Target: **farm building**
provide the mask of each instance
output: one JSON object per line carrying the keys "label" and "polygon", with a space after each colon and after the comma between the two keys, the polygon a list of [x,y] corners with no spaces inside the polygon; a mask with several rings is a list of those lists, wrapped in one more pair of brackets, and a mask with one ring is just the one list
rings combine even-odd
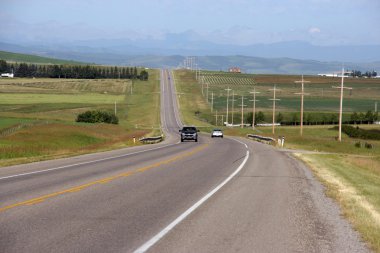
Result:
{"label": "farm building", "polygon": [[229,72],[234,73],[241,73],[241,69],[238,67],[231,67],[230,69],[229,67]]}

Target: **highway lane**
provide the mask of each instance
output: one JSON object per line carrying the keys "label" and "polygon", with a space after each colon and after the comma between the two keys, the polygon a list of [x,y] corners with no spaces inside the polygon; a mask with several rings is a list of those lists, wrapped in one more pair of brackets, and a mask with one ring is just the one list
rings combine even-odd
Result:
{"label": "highway lane", "polygon": [[342,217],[341,212],[335,202],[325,196],[324,189],[305,165],[287,154],[267,145],[242,139],[248,146],[251,155],[244,169],[228,184],[217,194],[171,231],[151,248],[149,252],[319,252],[350,252],[370,252],[349,223]]}
{"label": "highway lane", "polygon": [[165,143],[161,144],[89,155],[66,159],[8,167],[0,169],[0,252],[131,252],[163,228],[230,175],[240,164],[246,153],[244,145],[233,140],[212,139],[207,136],[201,136],[199,142],[178,143],[179,135],[178,130],[181,124],[176,106],[175,91],[169,72],[163,70],[161,74],[162,108],[162,123],[166,138]]}

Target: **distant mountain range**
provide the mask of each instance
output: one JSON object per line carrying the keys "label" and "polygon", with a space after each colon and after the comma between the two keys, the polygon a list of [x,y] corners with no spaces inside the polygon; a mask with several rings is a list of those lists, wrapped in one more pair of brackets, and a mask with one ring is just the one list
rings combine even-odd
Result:
{"label": "distant mountain range", "polygon": [[312,74],[339,71],[344,63],[345,69],[357,69],[362,71],[373,70],[380,70],[380,46],[315,46],[308,43],[295,41],[270,44],[262,44],[247,46],[225,45],[199,41],[191,37],[191,34],[184,36],[173,34],[162,40],[129,40],[125,39],[115,40],[102,40],[80,41],[60,43],[30,43],[21,45],[10,43],[0,43],[0,50],[82,62],[86,62],[98,64],[136,66],[144,66],[154,68],[171,68],[179,66],[187,56],[196,56],[196,62],[200,68],[214,70],[226,70],[232,66],[239,66],[245,73],[299,74]]}

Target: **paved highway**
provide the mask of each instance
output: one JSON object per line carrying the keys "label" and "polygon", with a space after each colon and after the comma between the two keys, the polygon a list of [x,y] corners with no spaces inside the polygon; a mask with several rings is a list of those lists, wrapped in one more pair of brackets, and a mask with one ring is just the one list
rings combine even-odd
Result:
{"label": "paved highway", "polygon": [[209,252],[367,252],[366,248],[346,221],[341,218],[337,206],[323,194],[323,189],[304,166],[289,156],[270,147],[243,139],[212,139],[207,135],[201,135],[198,143],[190,142],[178,143],[180,123],[173,78],[168,70],[161,71],[161,119],[166,138],[164,143],[31,164],[0,168],[0,252]]}

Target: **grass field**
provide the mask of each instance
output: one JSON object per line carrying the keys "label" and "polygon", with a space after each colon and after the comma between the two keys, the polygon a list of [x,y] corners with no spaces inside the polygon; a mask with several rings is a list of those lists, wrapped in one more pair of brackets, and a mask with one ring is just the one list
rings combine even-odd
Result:
{"label": "grass field", "polygon": [[[156,135],[160,134],[159,128],[159,88],[158,71],[150,70],[150,81],[130,80],[84,80],[62,79],[28,79],[24,78],[0,79],[0,166],[53,158],[116,148],[132,145],[133,135],[137,138],[147,135]],[[115,102],[120,125],[94,124],[76,123],[75,120],[78,114],[85,111],[97,109],[114,112],[115,108]]]}
{"label": "grass field", "polygon": [[[343,213],[359,232],[362,237],[375,252],[380,252],[380,195],[380,141],[353,139],[343,133],[342,142],[335,141],[338,134],[337,130],[332,130],[333,125],[317,126],[305,126],[303,138],[299,132],[299,126],[285,126],[277,127],[273,136],[271,127],[241,128],[227,128],[221,126],[221,119],[219,119],[219,128],[223,128],[226,135],[245,136],[250,133],[274,137],[285,136],[285,147],[290,149],[315,151],[317,154],[308,154],[300,152],[296,155],[308,164],[315,174],[326,187],[326,193],[337,201],[341,207]],[[182,92],[180,99],[181,111],[186,124],[193,124],[201,127],[202,131],[209,131],[215,127],[215,118],[216,110],[225,117],[226,111],[226,92],[223,90],[230,86],[237,93],[247,95],[255,82],[258,91],[263,92],[257,98],[261,100],[258,104],[258,109],[263,111],[270,117],[271,104],[268,100],[272,94],[268,90],[275,84],[282,90],[278,97],[282,99],[278,104],[279,109],[284,113],[298,113],[299,98],[292,93],[299,92],[299,87],[294,85],[294,81],[301,78],[297,76],[243,75],[208,72],[207,74],[214,77],[209,80],[209,93],[214,91],[215,112],[211,113],[211,100],[207,104],[205,84],[202,96],[202,85],[196,82],[194,74],[188,71],[177,70],[175,74],[177,91]],[[313,113],[333,114],[339,107],[338,93],[330,87],[333,85],[339,85],[340,80],[336,78],[306,77],[304,78],[313,82],[305,88],[311,95],[305,98],[306,114]],[[344,104],[345,112],[374,110],[374,102],[380,100],[380,81],[371,79],[346,79],[346,85],[354,88],[352,93],[347,92]],[[373,149],[355,146],[357,142],[373,144]],[[360,125],[361,128],[380,130],[380,125]],[[240,111],[236,110],[235,115],[235,123],[240,122]],[[230,124],[232,115],[230,106],[229,116]],[[234,106],[239,105],[239,99]],[[248,101],[244,104],[250,105]]]}

